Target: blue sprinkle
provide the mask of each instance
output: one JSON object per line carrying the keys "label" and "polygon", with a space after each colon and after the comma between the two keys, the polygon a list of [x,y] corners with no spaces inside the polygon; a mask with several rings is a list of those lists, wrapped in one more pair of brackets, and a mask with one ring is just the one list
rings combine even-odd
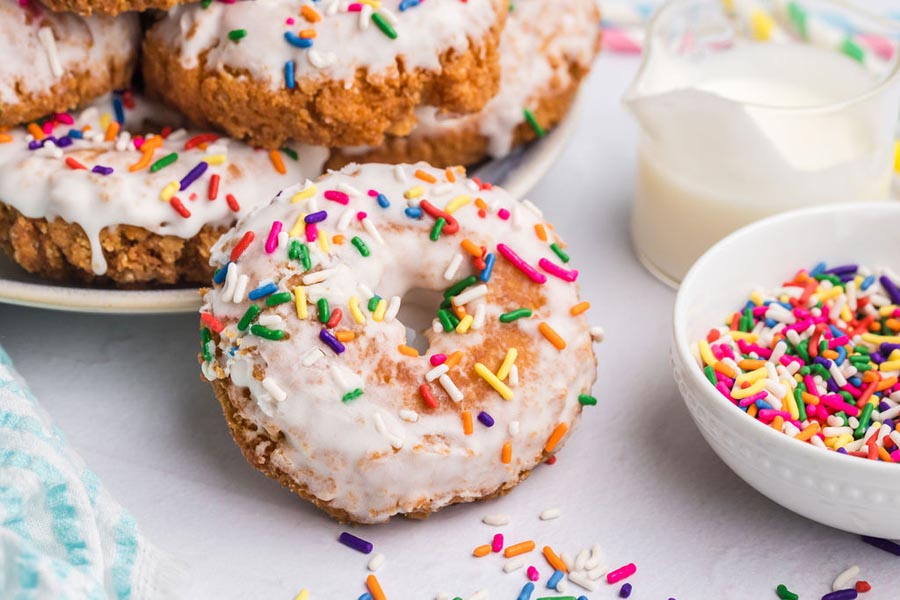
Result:
{"label": "blue sprinkle", "polygon": [[214,275],[213,280],[214,284],[222,284],[225,280],[227,273],[228,266],[232,263],[229,261],[221,268],[216,271]]}
{"label": "blue sprinkle", "polygon": [[776,326],[776,321],[773,319],[769,318],[765,320],[765,326],[769,328],[772,328]]}
{"label": "blue sprinkle", "polygon": [[491,277],[493,268],[496,260],[496,255],[492,253],[488,253],[485,257],[485,268],[479,276],[480,280],[485,283],[489,281]]}
{"label": "blue sprinkle", "polygon": [[80,130],[76,129],[70,129],[68,133],[67,134],[68,137],[75,139],[83,139],[83,134]]}
{"label": "blue sprinkle", "polygon": [[825,262],[819,262],[808,274],[813,277],[820,275],[824,272],[827,266]]}
{"label": "blue sprinkle", "polygon": [[298,48],[307,48],[312,47],[313,43],[312,39],[302,38],[291,32],[289,31],[284,33],[285,40],[290,44]]}
{"label": "blue sprinkle", "polygon": [[117,96],[113,96],[113,107],[116,121],[121,125],[123,125],[125,121],[124,109],[121,98]]}
{"label": "blue sprinkle", "polygon": [[278,288],[276,284],[272,282],[267,284],[259,287],[253,290],[248,294],[248,298],[252,301],[254,301],[272,294],[276,292]]}
{"label": "blue sprinkle", "polygon": [[762,410],[763,409],[772,409],[773,407],[768,403],[763,400],[757,400],[755,403],[758,409]]}
{"label": "blue sprinkle", "polygon": [[841,337],[845,335],[841,330],[834,325],[829,326],[833,335],[837,338]]}
{"label": "blue sprinkle", "polygon": [[383,193],[379,193],[376,198],[378,203],[381,208],[387,208],[391,205],[388,199]]}
{"label": "blue sprinkle", "polygon": [[516,600],[530,600],[535,586],[532,582],[527,582],[523,587]]}
{"label": "blue sprinkle", "polygon": [[559,583],[563,576],[563,572],[560,570],[555,570],[548,580],[547,587],[552,589],[556,589],[557,584]]}
{"label": "blue sprinkle", "polygon": [[862,383],[862,381],[860,377],[855,376],[848,379],[848,381],[854,385],[856,387],[860,387]]}
{"label": "blue sprinkle", "polygon": [[284,69],[285,84],[287,89],[295,89],[296,84],[295,79],[295,65],[294,61],[290,60],[285,62]]}
{"label": "blue sprinkle", "polygon": [[860,287],[861,290],[865,291],[875,282],[875,278],[874,275],[870,275],[864,279]]}
{"label": "blue sprinkle", "polygon": [[[582,595],[578,597],[577,600],[589,600],[586,595]],[[669,599],[672,600],[674,599]]]}
{"label": "blue sprinkle", "polygon": [[835,362],[838,366],[842,366],[846,358],[846,349],[842,346],[838,346],[837,350],[838,356],[835,360]]}
{"label": "blue sprinkle", "polygon": [[420,4],[420,0],[402,0],[399,6],[399,12],[403,12],[409,9],[417,6]]}
{"label": "blue sprinkle", "polygon": [[421,218],[422,214],[422,209],[419,207],[407,207],[404,212],[405,212],[406,216],[410,218],[417,219]]}
{"label": "blue sprinkle", "polygon": [[373,600],[373,598],[371,594],[367,592],[366,592],[359,596],[358,600]]}

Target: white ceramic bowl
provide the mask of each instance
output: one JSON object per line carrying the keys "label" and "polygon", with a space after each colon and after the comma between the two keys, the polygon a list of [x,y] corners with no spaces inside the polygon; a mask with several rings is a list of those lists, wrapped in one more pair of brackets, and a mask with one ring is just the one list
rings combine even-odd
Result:
{"label": "white ceramic bowl", "polygon": [[710,385],[692,356],[689,345],[705,337],[710,328],[720,325],[728,314],[743,304],[754,287],[766,289],[776,286],[802,268],[811,268],[820,261],[835,264],[858,263],[874,268],[885,265],[900,273],[900,203],[883,203],[836,205],[784,213],[746,226],[719,242],[698,260],[680,285],[675,307],[672,358],[675,380],[698,428],[717,455],[742,479],[773,501],[801,515],[827,525],[855,533],[895,539],[900,538],[900,464],[890,464],[841,455],[795,440],[762,424],[736,408]]}

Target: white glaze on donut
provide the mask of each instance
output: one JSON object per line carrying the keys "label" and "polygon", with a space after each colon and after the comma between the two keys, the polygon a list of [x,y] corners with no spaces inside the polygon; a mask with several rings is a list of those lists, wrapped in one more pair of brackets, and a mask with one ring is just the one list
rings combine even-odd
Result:
{"label": "white glaze on donut", "polygon": [[[212,264],[223,267],[240,239],[252,231],[256,238],[229,268],[249,278],[249,290],[273,281],[281,292],[293,292],[305,277],[307,319],[299,319],[294,300],[271,308],[262,300],[233,302],[228,281],[207,291],[201,311],[224,325],[212,361],[202,363],[205,376],[230,380],[232,399],[248,391],[250,400],[238,409],[242,418],[279,441],[274,449],[249,429],[237,434],[259,458],[270,452],[269,462],[319,501],[359,522],[383,522],[393,514],[435,510],[450,503],[474,500],[516,484],[521,476],[544,458],[545,442],[560,422],[572,427],[580,413],[579,394],[589,394],[597,373],[587,317],[570,315],[570,308],[579,302],[577,285],[544,273],[547,282],[535,284],[499,255],[484,296],[465,305],[469,315],[484,315],[468,333],[429,333],[428,355],[408,357],[397,349],[408,340],[406,328],[398,319],[377,321],[366,305],[371,291],[393,305],[413,288],[441,291],[477,271],[468,253],[450,281],[444,278],[465,237],[495,254],[499,243],[506,244],[536,269],[541,257],[563,266],[546,241],[539,240],[534,226],[548,227],[531,203],[517,203],[500,188],[484,189],[460,176],[448,183],[445,172],[421,163],[413,166],[351,165],[316,182],[312,196],[292,202],[307,186],[288,187],[270,204],[245,217],[213,247]],[[311,272],[289,258],[286,235],[270,254],[265,247],[275,220],[292,233],[291,241],[306,242],[302,216],[324,210],[329,214],[318,227],[319,239],[343,234],[347,241],[324,250],[318,241],[310,242]],[[473,371],[476,360],[496,373],[506,354],[508,339],[518,339],[517,383],[511,400],[504,400]],[[460,232],[429,240],[435,218],[409,218],[404,210],[426,198],[440,209],[462,197],[471,199],[451,215],[459,221]],[[357,334],[340,355],[321,342],[316,302],[323,298],[345,315],[333,331],[349,330]],[[283,341],[266,340],[236,326],[251,304],[259,304],[262,318],[289,334]],[[511,290],[533,298],[534,316],[505,324],[498,316],[519,306],[510,304]],[[459,410],[486,411],[496,420],[492,428],[475,421],[472,435],[464,434]],[[461,351],[463,360],[444,374],[429,362],[431,354]],[[547,322],[568,344],[560,351],[538,332],[540,322]],[[428,379],[440,407],[428,409],[417,388]],[[458,405],[441,386],[445,376],[464,397]],[[349,193],[349,206],[325,199],[330,189]],[[349,305],[358,298],[365,323],[355,322]],[[505,442],[512,443],[512,461],[503,465],[500,456]],[[366,257],[349,241],[358,236],[371,252]],[[383,193],[391,205],[383,209],[368,190]],[[434,185],[415,178],[418,169],[438,179]],[[421,185],[422,196],[405,200],[404,194]],[[362,395],[345,403],[341,398],[358,388]],[[475,201],[479,197],[487,207],[482,218]],[[476,285],[461,294],[478,297]],[[426,307],[433,316],[438,306]]]}
{"label": "white glaze on donut", "polygon": [[[45,93],[67,73],[105,68],[109,60],[115,57],[125,62],[135,55],[140,37],[140,28],[137,14],[124,14],[114,18],[101,16],[83,17],[72,14],[52,12],[32,2],[22,7],[17,0],[0,0],[0,103],[15,104],[21,101],[20,93],[35,94]],[[54,34],[40,33],[42,29]]]}
{"label": "white glaze on donut", "polygon": [[[114,114],[111,95],[72,115],[75,124],[57,123],[51,135],[61,139],[71,130],[89,128],[82,139],[74,139],[71,145],[61,148],[49,141],[38,150],[29,150],[29,143],[33,138],[26,128],[17,128],[7,132],[13,141],[0,144],[0,200],[30,218],[61,219],[81,226],[91,243],[93,272],[99,276],[106,272],[106,264],[100,245],[100,232],[123,224],[137,226],[157,234],[191,238],[206,224],[227,227],[286,184],[321,174],[327,154],[325,149],[298,145],[299,160],[283,155],[286,174],[277,173],[268,154],[228,138],[220,138],[204,147],[185,149],[185,142],[198,133],[179,128],[166,138],[154,154],[153,162],[175,151],[179,157],[175,163],[155,172],[145,168],[135,172],[128,171],[142,156],[130,132],[155,131],[166,125],[179,127],[181,118],[172,111],[138,97],[134,109],[124,108],[125,122],[113,141],[106,141],[104,133]],[[199,162],[212,156],[222,157],[222,164],[211,164],[204,174],[185,190],[175,194],[191,213],[189,218],[181,217],[168,202],[161,200],[161,191],[172,181],[178,182]],[[214,173],[220,177],[217,200],[208,200],[209,183]],[[240,209],[236,214],[225,201],[228,193],[237,199]],[[114,169],[111,175],[90,172],[97,165]],[[67,165],[67,159],[75,159],[88,170],[74,169]],[[156,124],[156,129],[144,130],[147,119]]]}
{"label": "white glaze on donut", "polygon": [[[386,17],[397,33],[397,39],[390,39],[371,20],[371,8],[364,4],[362,12],[347,12],[350,3],[343,0],[323,0],[315,3],[307,0],[242,0],[234,3],[213,2],[206,10],[199,3],[177,6],[147,34],[152,38],[160,40],[179,52],[182,65],[187,69],[198,67],[200,55],[206,52],[206,68],[210,70],[241,70],[274,90],[285,88],[284,68],[288,61],[294,61],[296,79],[352,81],[357,69],[367,69],[371,79],[397,75],[397,60],[401,56],[405,69],[440,70],[440,56],[448,50],[467,51],[470,41],[482,38],[498,19],[494,0],[429,0],[400,12],[400,0],[385,0],[376,12]],[[294,47],[284,39],[285,32],[297,33],[306,29],[315,30],[316,35],[309,49]],[[322,18],[317,22],[308,22],[301,14],[302,5],[313,7]],[[248,34],[236,43],[228,38],[229,31],[245,29]]]}

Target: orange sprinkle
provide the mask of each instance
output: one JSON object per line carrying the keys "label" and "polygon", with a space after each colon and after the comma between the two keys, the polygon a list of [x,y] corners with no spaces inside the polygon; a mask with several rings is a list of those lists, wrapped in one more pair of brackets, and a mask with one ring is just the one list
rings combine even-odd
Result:
{"label": "orange sprinkle", "polygon": [[30,134],[37,140],[42,140],[47,136],[43,131],[37,124],[33,122],[28,124],[27,129]]}
{"label": "orange sprinkle", "polygon": [[162,137],[155,137],[144,142],[141,147],[142,157],[136,162],[129,166],[129,171],[132,172],[138,171],[148,167],[151,163],[156,149],[162,145]]}
{"label": "orange sprinkle", "polygon": [[448,182],[453,183],[456,181],[456,177],[453,171],[450,167],[449,167],[445,169],[445,175]]}
{"label": "orange sprinkle", "polygon": [[430,183],[436,183],[437,179],[432,175],[420,169],[417,169],[413,176],[423,181]]}
{"label": "orange sprinkle", "polygon": [[269,152],[269,156],[273,166],[279,174],[286,174],[286,169],[283,160],[282,156],[278,150],[273,150]]}
{"label": "orange sprinkle", "polygon": [[464,307],[465,306],[452,306],[452,310],[453,310],[455,315],[461,320],[467,315],[467,313]]}
{"label": "orange sprinkle", "polygon": [[879,372],[872,370],[874,371],[868,371],[863,374],[862,379],[863,382],[870,383],[874,381],[878,381],[880,378]]}
{"label": "orange sprinkle", "polygon": [[[803,441],[807,441],[816,434],[819,430],[819,423],[814,421],[811,423],[799,433],[794,436],[797,439]],[[754,403],[751,407],[755,407]]]}
{"label": "orange sprinkle", "polygon": [[878,455],[882,461],[889,462],[893,463],[894,461],[889,454],[885,448],[879,446],[877,449]]}
{"label": "orange sprinkle", "polygon": [[894,318],[890,318],[885,321],[886,325],[893,331],[900,331],[900,319]]}
{"label": "orange sprinkle", "polygon": [[482,557],[486,556],[491,553],[493,547],[489,544],[484,544],[486,545],[482,545],[475,547],[472,553],[474,557]]}
{"label": "orange sprinkle", "polygon": [[549,437],[545,445],[544,450],[546,452],[552,452],[556,447],[568,430],[567,424],[565,422],[558,424]]}
{"label": "orange sprinkle", "polygon": [[332,237],[332,242],[336,245],[341,245],[345,243],[346,239],[347,238],[343,235],[341,234],[337,234]]}
{"label": "orange sprinkle", "polygon": [[553,569],[562,571],[567,573],[568,569],[566,565],[552,549],[550,546],[543,546],[542,552],[544,556]]}
{"label": "orange sprinkle", "polygon": [[315,9],[308,5],[303,5],[300,10],[301,14],[307,21],[311,23],[315,23],[321,21],[322,17]]}
{"label": "orange sprinkle", "polygon": [[374,600],[386,600],[386,597],[375,575],[370,573],[367,577],[366,582],[367,587]]}
{"label": "orange sprinkle", "polygon": [[576,316],[581,314],[585,312],[589,309],[591,305],[588,301],[583,301],[571,307],[570,312],[571,316]]}
{"label": "orange sprinkle", "polygon": [[504,464],[510,464],[512,456],[512,445],[510,441],[506,441],[502,446],[501,455],[501,462]]}
{"label": "orange sprinkle", "polygon": [[351,341],[355,339],[356,335],[353,331],[346,330],[343,330],[335,332],[335,336],[339,341],[343,342],[347,342]]}
{"label": "orange sprinkle", "polygon": [[566,348],[566,342],[550,325],[545,322],[541,322],[538,327],[541,334],[552,344],[559,350],[562,350]]}
{"label": "orange sprinkle", "polygon": [[713,365],[714,370],[721,373],[727,377],[734,379],[737,375],[735,371],[729,366],[722,361],[718,361],[715,365]]}
{"label": "orange sprinkle", "polygon": [[13,139],[11,135],[6,133],[0,133],[0,143],[9,143],[13,141]]}
{"label": "orange sprinkle", "polygon": [[504,556],[507,558],[511,558],[534,550],[535,544],[533,540],[529,540],[508,546],[504,549]]}
{"label": "orange sprinkle", "polygon": [[485,202],[482,198],[479,197],[475,199],[475,204],[479,209],[483,210],[487,210],[487,206]]}
{"label": "orange sprinkle", "polygon": [[[801,397],[806,404],[818,405],[820,401],[819,397],[809,393],[805,392],[801,392]],[[756,406],[754,404],[750,406]]]}
{"label": "orange sprinkle", "polygon": [[477,258],[481,258],[482,254],[482,248],[467,238],[462,240],[460,244],[463,249],[473,256]]}
{"label": "orange sprinkle", "polygon": [[[742,369],[746,371],[756,370],[765,366],[765,361],[759,360],[748,359],[744,359],[738,362],[738,366]],[[736,376],[734,374],[730,375],[724,371],[721,372],[730,378],[734,378]],[[735,373],[732,369],[730,373]]]}
{"label": "orange sprinkle", "polygon": [[752,404],[748,409],[747,414],[751,416],[752,417],[756,417],[758,410],[758,406],[757,408],[756,404]]}
{"label": "orange sprinkle", "polygon": [[781,415],[777,415],[773,420],[771,427],[777,431],[781,431],[784,423],[784,419]]}
{"label": "orange sprinkle", "polygon": [[109,124],[105,133],[105,141],[114,141],[119,132],[120,126],[117,121],[111,121]]}
{"label": "orange sprinkle", "polygon": [[299,38],[310,39],[315,38],[317,34],[315,29],[306,29],[299,32]]}
{"label": "orange sprinkle", "polygon": [[471,411],[463,411],[461,414],[463,425],[463,430],[465,435],[471,435],[473,432],[473,419]]}
{"label": "orange sprinkle", "polygon": [[547,234],[546,229],[543,224],[539,223],[534,225],[534,229],[537,236],[541,241],[547,241]]}
{"label": "orange sprinkle", "polygon": [[405,344],[398,345],[398,350],[401,354],[412,357],[418,357],[420,353],[416,349]]}
{"label": "orange sprinkle", "polygon": [[455,351],[448,357],[444,364],[447,364],[448,368],[452,368],[456,366],[461,360],[463,356],[462,351]]}
{"label": "orange sprinkle", "polygon": [[838,358],[840,356],[839,355],[836,351],[828,349],[821,353],[821,355],[825,358],[833,360]]}
{"label": "orange sprinkle", "polygon": [[898,377],[892,377],[882,381],[877,385],[875,389],[880,392],[890,388],[894,386],[898,381]]}

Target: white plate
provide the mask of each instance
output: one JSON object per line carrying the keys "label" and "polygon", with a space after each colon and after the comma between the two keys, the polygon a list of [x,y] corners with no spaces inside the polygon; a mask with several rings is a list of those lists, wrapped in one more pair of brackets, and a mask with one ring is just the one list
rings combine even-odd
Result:
{"label": "white plate", "polygon": [[[195,312],[199,306],[199,294],[196,288],[146,291],[140,290],[94,289],[64,286],[39,279],[25,272],[0,252],[0,303],[6,303],[57,310],[96,313],[175,313]],[[474,170],[471,174],[501,186],[518,199],[523,198],[547,172],[561,153],[575,129],[581,102],[577,102],[568,116],[544,138],[514,151],[502,159],[490,161]]]}

